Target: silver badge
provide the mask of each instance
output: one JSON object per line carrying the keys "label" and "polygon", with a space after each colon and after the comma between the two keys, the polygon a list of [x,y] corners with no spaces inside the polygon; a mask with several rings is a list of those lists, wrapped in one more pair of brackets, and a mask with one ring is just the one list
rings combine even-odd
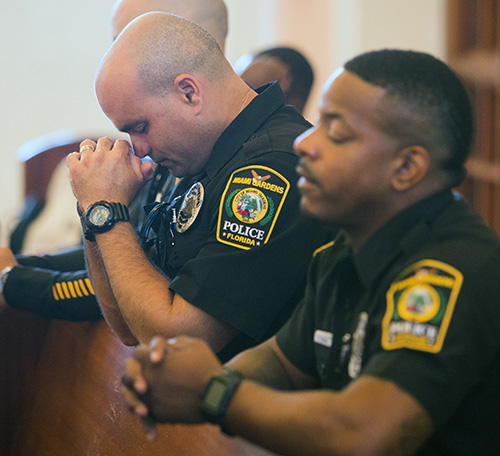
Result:
{"label": "silver badge", "polygon": [[177,232],[182,233],[186,231],[195,221],[201,208],[204,198],[204,188],[202,184],[196,181],[189,190],[185,196],[177,217],[176,230]]}
{"label": "silver badge", "polygon": [[352,379],[356,379],[359,375],[361,371],[362,360],[364,348],[364,341],[366,333],[366,329],[368,320],[368,316],[367,312],[362,312],[359,316],[357,327],[353,335],[352,349],[348,367],[348,374]]}

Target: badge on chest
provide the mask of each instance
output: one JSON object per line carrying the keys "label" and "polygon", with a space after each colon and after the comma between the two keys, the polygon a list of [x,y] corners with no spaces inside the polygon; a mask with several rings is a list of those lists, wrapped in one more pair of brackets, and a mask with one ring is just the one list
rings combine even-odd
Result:
{"label": "badge on chest", "polygon": [[183,200],[178,214],[176,220],[176,231],[180,233],[184,232],[193,224],[197,217],[201,208],[204,198],[204,187],[200,182],[196,182],[189,190],[186,194]]}

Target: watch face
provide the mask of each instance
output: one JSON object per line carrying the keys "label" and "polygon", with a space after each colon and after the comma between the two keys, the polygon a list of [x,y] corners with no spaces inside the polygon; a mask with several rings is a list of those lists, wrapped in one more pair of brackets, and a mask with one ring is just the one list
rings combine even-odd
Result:
{"label": "watch face", "polygon": [[93,225],[97,227],[101,227],[105,225],[110,218],[111,212],[109,208],[103,205],[96,205],[90,212],[88,218],[90,222]]}
{"label": "watch face", "polygon": [[204,399],[204,404],[207,410],[209,410],[215,414],[218,410],[227,388],[227,385],[221,382],[215,381],[211,385]]}

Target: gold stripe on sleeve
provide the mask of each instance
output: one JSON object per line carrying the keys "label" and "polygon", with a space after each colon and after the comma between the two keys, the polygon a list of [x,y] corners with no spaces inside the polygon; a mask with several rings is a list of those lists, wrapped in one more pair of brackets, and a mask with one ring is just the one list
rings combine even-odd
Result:
{"label": "gold stripe on sleeve", "polygon": [[73,285],[78,296],[79,297],[83,297],[83,294],[80,288],[79,282],[75,280],[74,282],[73,280]]}
{"label": "gold stripe on sleeve", "polygon": [[54,299],[57,301],[59,300],[59,295],[58,297],[56,286],[53,285],[52,287],[52,291]]}
{"label": "gold stripe on sleeve", "polygon": [[93,288],[89,279],[87,278],[85,278],[85,283],[88,289],[92,295],[95,295]]}
{"label": "gold stripe on sleeve", "polygon": [[69,291],[66,283],[64,282],[62,282],[61,285],[63,291],[66,298],[67,299],[71,298],[70,297]]}
{"label": "gold stripe on sleeve", "polygon": [[89,292],[88,292],[83,280],[81,279],[79,279],[78,282],[82,291],[85,296],[89,296]]}
{"label": "gold stripe on sleeve", "polygon": [[59,299],[64,299],[64,294],[60,283],[56,283],[56,290],[59,297]]}
{"label": "gold stripe on sleeve", "polygon": [[74,288],[73,283],[74,282],[67,282],[67,285],[72,298],[76,298],[77,296],[77,295]]}

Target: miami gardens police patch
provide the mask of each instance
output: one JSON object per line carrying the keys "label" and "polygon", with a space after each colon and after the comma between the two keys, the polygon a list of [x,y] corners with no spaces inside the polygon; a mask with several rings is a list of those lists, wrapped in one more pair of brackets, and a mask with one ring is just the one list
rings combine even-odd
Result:
{"label": "miami gardens police patch", "polygon": [[460,290],[463,280],[463,275],[455,268],[445,263],[427,258],[414,264],[402,272],[392,284],[386,295],[387,301],[387,308],[382,325],[382,347],[386,350],[405,348],[434,353],[438,353],[442,347]]}
{"label": "miami gardens police patch", "polygon": [[268,241],[287,195],[290,187],[289,182],[280,174],[270,168],[262,166],[248,166],[237,170],[230,176],[221,200],[219,214],[217,230],[217,241],[246,250],[263,245]]}

